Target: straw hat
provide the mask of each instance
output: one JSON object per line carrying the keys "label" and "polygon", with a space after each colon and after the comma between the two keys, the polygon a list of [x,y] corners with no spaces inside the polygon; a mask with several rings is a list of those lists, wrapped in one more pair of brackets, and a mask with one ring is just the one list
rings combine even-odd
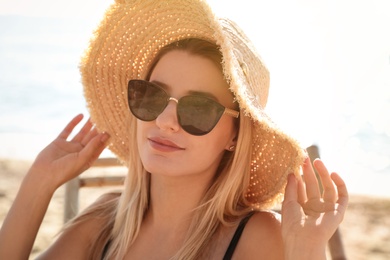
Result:
{"label": "straw hat", "polygon": [[263,110],[267,102],[269,86],[269,72],[251,43],[240,29],[232,22],[227,19],[217,18],[205,2],[198,0],[117,0],[107,11],[90,44],[80,66],[85,95],[92,120],[101,131],[107,132],[111,135],[109,149],[126,165],[129,148],[128,122],[132,116],[128,108],[127,99],[127,84],[130,79],[144,78],[155,55],[165,45],[186,38],[199,38],[213,42],[220,46],[223,57],[223,66],[224,74],[241,108],[241,116],[250,116],[256,129],[253,137],[252,158],[250,177],[251,181],[249,189],[246,195],[247,200],[255,206],[263,206],[275,201],[283,191],[288,173],[299,171],[299,166],[303,161],[304,155],[298,143],[278,129]]}

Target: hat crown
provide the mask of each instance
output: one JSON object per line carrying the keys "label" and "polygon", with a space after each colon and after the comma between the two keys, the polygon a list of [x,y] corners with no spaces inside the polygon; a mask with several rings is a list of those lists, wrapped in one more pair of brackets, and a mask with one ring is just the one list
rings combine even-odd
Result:
{"label": "hat crown", "polygon": [[[262,59],[249,39],[236,23],[226,18],[220,18],[219,22],[221,25],[222,34],[225,42],[220,44],[222,47],[227,46],[226,50],[221,49],[225,60],[225,73],[229,79],[232,79],[231,84],[231,88],[238,98],[243,96],[246,100],[246,102],[238,100],[242,108],[249,112],[253,109],[258,110],[258,109],[263,110],[267,104],[270,82],[270,77],[269,72]],[[248,106],[253,106],[253,108],[247,107]],[[247,102],[248,98],[251,102]]]}

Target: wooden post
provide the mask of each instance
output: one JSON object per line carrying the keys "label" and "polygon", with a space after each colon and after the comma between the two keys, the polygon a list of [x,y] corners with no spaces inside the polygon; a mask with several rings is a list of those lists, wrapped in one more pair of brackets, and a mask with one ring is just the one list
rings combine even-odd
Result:
{"label": "wooden post", "polygon": [[79,194],[80,182],[79,177],[77,177],[73,179],[66,183],[65,188],[65,198],[64,219],[64,223],[65,223],[71,219],[77,214],[79,206],[78,201]]}
{"label": "wooden post", "polygon": [[[328,245],[331,256],[333,260],[347,260],[344,250],[340,231],[337,229],[328,242]],[[311,161],[312,164],[316,158],[320,158],[318,146],[314,145],[311,146],[306,148],[307,151]],[[321,194],[323,190],[321,180],[317,172],[318,171],[315,171],[320,188]]]}
{"label": "wooden post", "polygon": [[[318,146],[314,145],[307,147],[306,150],[310,158],[310,160],[313,166],[313,161],[318,158],[320,158],[319,151],[319,150]],[[319,184],[321,194],[323,192],[323,188],[322,183],[317,171],[314,169],[317,179],[318,182]]]}
{"label": "wooden post", "polygon": [[[84,177],[81,175],[65,183],[65,191],[64,218],[64,223],[76,216],[79,210],[79,192],[80,188],[85,187],[91,187],[112,186],[123,185],[125,175],[118,176],[98,177]],[[116,158],[99,158],[91,167],[112,167],[123,166]]]}
{"label": "wooden post", "polygon": [[347,260],[346,255],[344,251],[344,249],[342,240],[341,233],[339,229],[337,229],[331,238],[328,243],[330,253],[333,260]]}

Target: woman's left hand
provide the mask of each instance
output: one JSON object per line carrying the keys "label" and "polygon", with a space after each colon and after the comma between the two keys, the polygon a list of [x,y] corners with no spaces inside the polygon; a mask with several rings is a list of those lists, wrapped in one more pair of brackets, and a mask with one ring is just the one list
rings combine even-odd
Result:
{"label": "woman's left hand", "polygon": [[307,158],[302,166],[304,182],[298,179],[292,174],[288,177],[288,181],[285,192],[285,196],[282,208],[282,233],[285,245],[285,249],[286,259],[293,258],[300,255],[300,259],[305,259],[302,254],[307,254],[307,259],[313,256],[317,256],[317,260],[320,255],[325,256],[325,249],[328,241],[334,233],[343,219],[348,203],[348,192],[345,184],[341,177],[336,173],[329,173],[323,162],[319,159],[316,159],[313,164],[319,175],[323,188],[322,194],[314,171],[309,158]]}

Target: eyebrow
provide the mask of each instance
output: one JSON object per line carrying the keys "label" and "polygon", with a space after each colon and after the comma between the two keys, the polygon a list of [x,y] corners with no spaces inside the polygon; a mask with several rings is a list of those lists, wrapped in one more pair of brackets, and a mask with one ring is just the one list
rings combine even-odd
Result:
{"label": "eyebrow", "polygon": [[[209,92],[204,91],[200,91],[190,90],[188,93],[188,95],[191,95],[202,96],[210,98],[216,101],[218,101],[218,98],[216,96]],[[170,86],[162,82],[153,80],[154,81],[149,81],[161,87],[167,91],[168,91],[172,88]]]}

